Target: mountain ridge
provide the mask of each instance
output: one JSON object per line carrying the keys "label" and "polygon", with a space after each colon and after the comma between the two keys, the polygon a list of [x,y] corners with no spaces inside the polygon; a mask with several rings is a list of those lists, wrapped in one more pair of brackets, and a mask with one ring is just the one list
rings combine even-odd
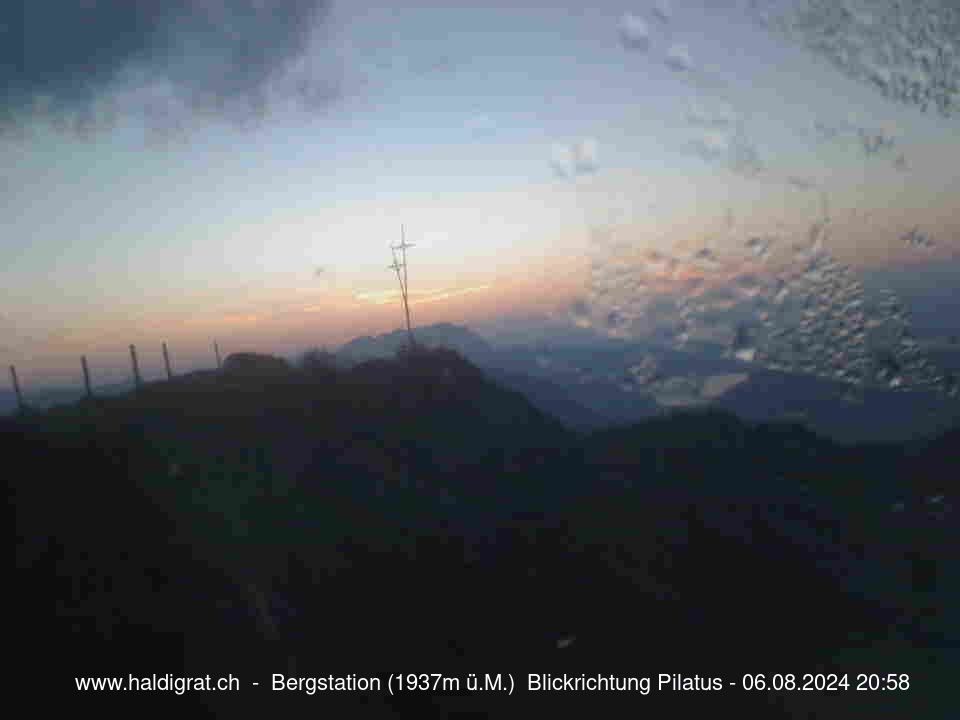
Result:
{"label": "mountain ridge", "polygon": [[[899,442],[934,435],[960,421],[960,403],[936,395],[916,392],[905,393],[875,388],[859,390],[837,381],[776,371],[724,356],[718,351],[683,352],[658,345],[612,340],[585,345],[548,344],[496,346],[465,326],[444,323],[414,329],[426,345],[453,347],[504,384],[528,395],[542,411],[555,413],[571,428],[583,431],[639,422],[669,411],[669,403],[725,409],[751,422],[768,422],[801,417],[814,429],[844,442]],[[388,357],[407,341],[405,332],[398,330],[378,336],[358,338],[336,352],[346,366],[358,358]],[[644,367],[642,374],[630,374],[638,367]],[[709,388],[720,387],[716,394]]]}

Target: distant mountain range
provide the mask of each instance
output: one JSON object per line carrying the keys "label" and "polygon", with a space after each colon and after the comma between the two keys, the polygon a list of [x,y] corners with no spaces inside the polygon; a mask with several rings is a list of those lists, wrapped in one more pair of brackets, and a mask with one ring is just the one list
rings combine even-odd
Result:
{"label": "distant mountain range", "polygon": [[[415,337],[418,342],[429,347],[445,347],[456,350],[476,363],[481,359],[491,359],[494,354],[494,348],[482,337],[465,327],[447,323],[441,323],[416,328]],[[376,358],[383,358],[392,356],[408,341],[407,330],[397,330],[376,336],[359,336],[337,349],[337,356],[348,362],[356,362]]]}
{"label": "distant mountain range", "polygon": [[[762,422],[784,420],[801,422],[811,429],[841,442],[899,442],[933,435],[960,421],[960,404],[938,394],[857,388],[822,378],[774,371],[725,356],[719,348],[707,345],[682,352],[662,345],[611,340],[585,332],[538,338],[531,343],[494,344],[469,328],[448,322],[415,328],[416,341],[428,347],[447,347],[461,353],[496,382],[527,397],[540,411],[552,416],[571,429],[586,431],[634,423],[680,408],[709,407],[728,411],[747,421]],[[379,335],[357,337],[340,347],[334,355],[337,366],[349,367],[368,360],[392,357],[408,341],[405,329]],[[27,399],[29,406],[40,410],[82,399],[81,387],[30,388]],[[930,345],[938,363],[952,368],[960,364],[960,354],[948,339]],[[116,397],[131,390],[131,382],[95,387],[96,395]],[[7,414],[17,409],[13,391],[0,389],[0,413]]]}
{"label": "distant mountain range", "polygon": [[[592,342],[539,342],[535,345],[495,346],[467,327],[444,323],[414,329],[418,342],[428,346],[442,346],[457,350],[503,385],[525,394],[540,410],[556,417],[570,427],[584,431],[642,421],[675,408],[708,406],[732,412],[747,421],[760,422],[783,420],[801,421],[813,430],[843,442],[897,442],[935,434],[960,421],[960,404],[938,394],[855,388],[847,384],[806,375],[778,372],[724,356],[720,349],[707,345],[685,352],[653,344],[595,338]],[[340,364],[349,365],[366,359],[391,357],[407,340],[406,332],[399,330],[381,335],[360,337],[339,348],[336,354]]]}

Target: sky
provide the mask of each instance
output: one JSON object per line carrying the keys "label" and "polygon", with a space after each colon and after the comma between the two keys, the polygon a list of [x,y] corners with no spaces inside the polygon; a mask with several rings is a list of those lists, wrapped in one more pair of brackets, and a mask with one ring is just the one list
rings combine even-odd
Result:
{"label": "sky", "polygon": [[[754,2],[529,2],[445,3],[300,0],[172,0],[160,4],[112,0],[31,0],[3,4],[0,28],[0,203],[5,219],[0,249],[0,358],[29,382],[67,381],[77,375],[78,355],[87,354],[101,382],[123,376],[128,344],[138,343],[147,373],[160,372],[159,343],[167,340],[179,369],[210,365],[213,338],[225,350],[292,351],[395,328],[402,320],[389,247],[403,232],[415,246],[408,255],[414,322],[483,323],[512,314],[556,316],[590,291],[591,275],[640,252],[679,255],[767,234],[805,236],[811,225],[829,215],[831,254],[863,272],[951,263],[960,255],[960,122],[889,97],[777,33],[762,18],[789,10]],[[595,241],[601,229],[617,240],[601,247]]]}

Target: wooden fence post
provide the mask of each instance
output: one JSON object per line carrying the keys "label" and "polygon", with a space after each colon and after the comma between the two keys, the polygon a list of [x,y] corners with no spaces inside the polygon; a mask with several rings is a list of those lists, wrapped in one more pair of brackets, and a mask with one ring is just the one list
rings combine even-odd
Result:
{"label": "wooden fence post", "polygon": [[135,345],[131,344],[129,347],[130,351],[133,375],[133,377],[135,388],[141,388],[142,380],[140,373],[137,356]]}
{"label": "wooden fence post", "polygon": [[86,398],[92,398],[92,392],[91,383],[88,365],[86,356],[82,356],[81,361],[84,379]]}
{"label": "wooden fence post", "polygon": [[18,409],[19,413],[24,413],[26,408],[23,398],[15,366],[10,364],[9,368],[13,386],[17,401]]}
{"label": "wooden fence post", "polygon": [[168,349],[166,342],[162,342],[162,348],[165,368],[168,380],[172,380],[173,375],[171,369],[169,356]]}

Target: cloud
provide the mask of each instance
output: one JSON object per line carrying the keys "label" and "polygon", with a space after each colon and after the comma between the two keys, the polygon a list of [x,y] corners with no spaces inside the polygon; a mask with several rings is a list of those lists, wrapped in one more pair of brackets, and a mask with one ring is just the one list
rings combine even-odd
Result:
{"label": "cloud", "polygon": [[260,315],[249,313],[233,313],[222,316],[221,322],[226,325],[248,325],[257,323],[260,319]]}
{"label": "cloud", "polygon": [[389,290],[387,291],[379,291],[355,293],[354,298],[359,301],[366,302],[378,305],[389,304],[400,300],[401,294],[399,290]]}
{"label": "cloud", "polygon": [[426,292],[418,298],[415,292],[409,301],[411,305],[423,304],[440,301],[464,295],[472,294],[485,291],[491,288],[490,284],[470,287]]}
{"label": "cloud", "polygon": [[[410,305],[417,305],[440,301],[468,294],[472,294],[490,289],[490,284],[469,287],[432,290],[410,293],[409,300]],[[399,290],[380,291],[357,293],[353,296],[356,300],[377,305],[388,305],[401,302],[401,294]]]}
{"label": "cloud", "polygon": [[[287,92],[313,97],[319,82],[302,73],[298,82],[287,75],[307,53],[326,16],[328,0],[288,0],[272,3],[255,0],[165,0],[161,2],[132,2],[128,0],[84,0],[76,3],[57,0],[14,0],[0,5],[0,26],[8,29],[0,38],[0,118],[19,124],[36,118],[37,112],[82,135],[111,127],[103,103],[113,97],[121,101],[112,112],[143,114],[157,126],[167,126],[176,110],[205,111],[231,119],[256,115],[281,81],[287,79]],[[151,110],[122,101],[136,99],[137,90],[152,86],[163,86],[177,101],[155,102]]]}

